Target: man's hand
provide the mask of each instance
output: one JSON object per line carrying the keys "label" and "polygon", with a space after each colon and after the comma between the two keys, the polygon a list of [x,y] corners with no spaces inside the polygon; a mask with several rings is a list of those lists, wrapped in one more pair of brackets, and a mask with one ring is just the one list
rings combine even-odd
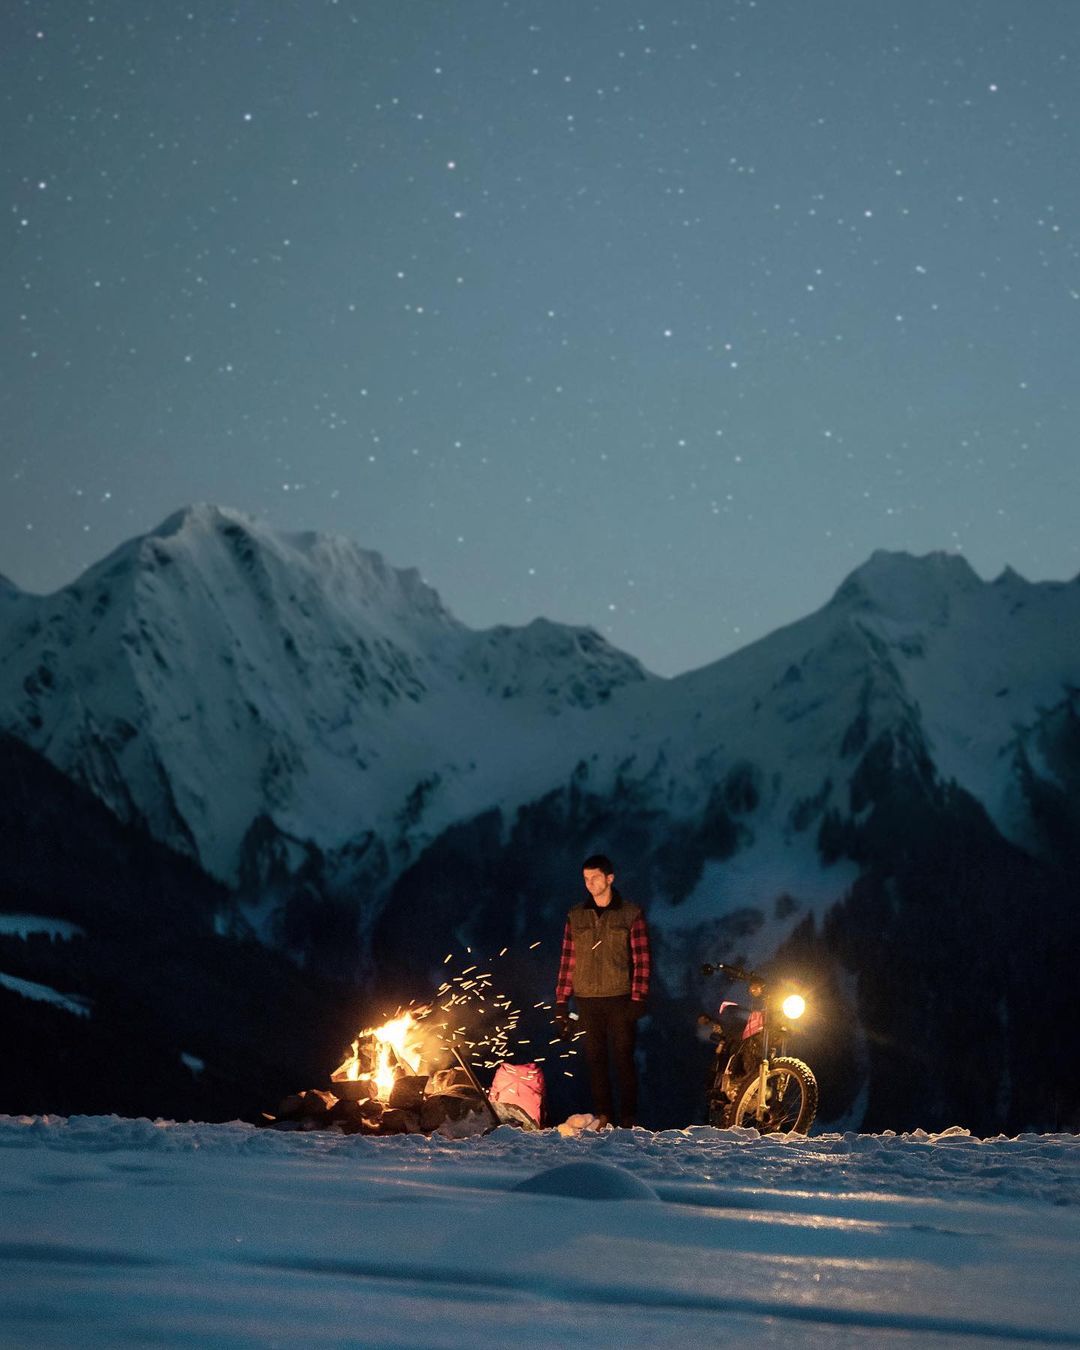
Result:
{"label": "man's hand", "polygon": [[569,1011],[569,1005],[565,1003],[556,1003],[552,1021],[561,1040],[568,1041],[572,1035],[572,1026]]}

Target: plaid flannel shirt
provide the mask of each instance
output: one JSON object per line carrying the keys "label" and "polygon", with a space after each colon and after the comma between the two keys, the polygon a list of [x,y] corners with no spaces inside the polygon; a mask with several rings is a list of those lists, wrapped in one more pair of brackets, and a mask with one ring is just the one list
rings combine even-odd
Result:
{"label": "plaid flannel shirt", "polygon": [[[631,982],[631,1001],[643,1001],[647,998],[651,970],[648,931],[643,915],[639,915],[633,922],[630,929],[630,943],[632,967]],[[575,960],[573,935],[568,918],[564,930],[560,963],[556,986],[555,1003],[566,1003],[573,992],[573,975]]]}

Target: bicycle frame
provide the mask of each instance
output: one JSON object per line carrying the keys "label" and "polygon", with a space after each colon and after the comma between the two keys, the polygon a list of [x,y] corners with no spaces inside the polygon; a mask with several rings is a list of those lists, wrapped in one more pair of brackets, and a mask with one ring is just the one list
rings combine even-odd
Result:
{"label": "bicycle frame", "polygon": [[751,1001],[751,1010],[738,1044],[743,1044],[756,1035],[761,1036],[761,1055],[752,1075],[758,1082],[753,1116],[760,1126],[768,1114],[768,1082],[771,1065],[774,1059],[785,1054],[786,1040],[789,1029],[784,1021],[776,1028],[773,1015],[778,1010],[774,1009],[765,980],[753,972],[746,971],[739,967],[718,964],[702,966],[702,973],[706,975],[721,972],[748,985]]}

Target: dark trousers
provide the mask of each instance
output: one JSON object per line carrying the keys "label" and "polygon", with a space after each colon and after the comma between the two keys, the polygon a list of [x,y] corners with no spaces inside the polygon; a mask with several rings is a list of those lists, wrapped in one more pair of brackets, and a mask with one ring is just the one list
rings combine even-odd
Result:
{"label": "dark trousers", "polygon": [[614,1068],[620,1106],[618,1120],[623,1124],[634,1124],[637,1111],[637,1078],[634,1057],[636,1023],[631,1014],[629,995],[613,997],[577,998],[578,1010],[584,1032],[584,1046],[590,1073],[594,1114],[614,1118],[610,1068]]}

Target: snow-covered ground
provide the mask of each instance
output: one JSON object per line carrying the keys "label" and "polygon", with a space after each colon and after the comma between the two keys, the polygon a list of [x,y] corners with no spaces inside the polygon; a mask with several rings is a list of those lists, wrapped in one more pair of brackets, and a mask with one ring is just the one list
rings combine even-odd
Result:
{"label": "snow-covered ground", "polygon": [[[502,1129],[470,1140],[273,1133],[244,1125],[181,1124],[112,1118],[0,1117],[0,1344],[7,1346],[647,1346],[880,1346],[1080,1345],[1080,1137],[1063,1135],[975,1140],[965,1133],[760,1139],[754,1131],[621,1131],[567,1138]],[[631,1189],[626,1175],[651,1188],[642,1199],[604,1199],[606,1190]],[[541,1173],[570,1164],[586,1164],[538,1183],[547,1190],[516,1189]]]}

